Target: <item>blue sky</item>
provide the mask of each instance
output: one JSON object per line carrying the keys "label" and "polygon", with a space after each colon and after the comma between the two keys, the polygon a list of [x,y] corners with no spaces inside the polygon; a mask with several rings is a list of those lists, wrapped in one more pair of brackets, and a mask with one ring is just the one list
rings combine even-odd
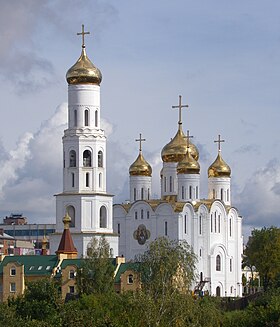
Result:
{"label": "blue sky", "polygon": [[143,146],[145,158],[152,164],[154,193],[159,195],[159,171],[161,167],[160,150],[176,134],[178,113],[170,108],[176,104],[181,93],[184,103],[189,103],[189,109],[183,112],[183,129],[189,129],[200,150],[202,196],[207,194],[207,169],[216,157],[217,148],[213,141],[219,133],[226,141],[222,146],[222,156],[232,169],[232,201],[244,218],[244,233],[248,235],[250,228],[274,225],[279,226],[280,196],[280,142],[279,138],[280,76],[280,1],[224,1],[220,0],[204,1],[130,1],[126,0],[110,1],[87,1],[61,0],[57,1],[19,0],[10,1],[0,0],[0,101],[1,107],[0,134],[0,212],[3,216],[12,212],[22,212],[33,221],[55,221],[55,202],[52,194],[61,192],[62,152],[61,139],[66,122],[67,84],[65,80],[66,71],[76,60],[80,53],[81,40],[76,35],[82,24],[92,33],[86,39],[87,53],[104,75],[101,87],[103,124],[108,136],[108,191],[116,194],[115,202],[123,201],[128,198],[128,168],[137,156],[138,146],[134,140],[141,132],[147,140]]}

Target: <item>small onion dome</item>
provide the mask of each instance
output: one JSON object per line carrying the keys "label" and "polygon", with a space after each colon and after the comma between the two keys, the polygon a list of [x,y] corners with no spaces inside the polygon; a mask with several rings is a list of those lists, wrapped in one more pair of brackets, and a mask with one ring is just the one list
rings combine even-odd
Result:
{"label": "small onion dome", "polygon": [[87,56],[85,49],[85,47],[82,47],[82,52],[79,58],[75,64],[69,69],[66,75],[66,79],[69,85],[70,84],[76,85],[79,84],[91,84],[100,85],[100,84],[102,80],[102,75],[99,69],[93,65],[93,64]]}
{"label": "small onion dome", "polygon": [[223,160],[221,156],[221,152],[219,151],[216,159],[208,169],[208,177],[230,177],[231,173],[231,170],[227,163]]}
{"label": "small onion dome", "polygon": [[129,174],[132,176],[151,176],[152,174],[152,169],[148,162],[145,160],[143,156],[141,150],[137,158],[134,163],[132,163],[129,169]]}
{"label": "small onion dome", "polygon": [[200,172],[200,166],[198,162],[192,156],[190,152],[190,148],[187,148],[187,152],[183,160],[178,163],[177,168],[177,173],[180,174],[199,174]]}
{"label": "small onion dome", "polygon": [[[174,138],[167,144],[166,144],[162,150],[161,155],[163,161],[166,162],[179,162],[183,160],[186,154],[187,148],[187,141],[185,136],[182,130],[181,124],[179,124],[179,127],[177,132]],[[189,142],[189,144],[190,152],[193,158],[197,161],[199,157],[199,153],[195,145]]]}

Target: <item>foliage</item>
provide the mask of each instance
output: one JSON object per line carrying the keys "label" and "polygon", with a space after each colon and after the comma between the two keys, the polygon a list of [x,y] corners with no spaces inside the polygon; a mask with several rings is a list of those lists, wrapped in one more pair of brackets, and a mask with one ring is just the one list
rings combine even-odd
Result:
{"label": "foliage", "polygon": [[102,293],[113,292],[114,288],[114,266],[110,257],[110,249],[109,244],[103,236],[99,239],[93,238],[89,244],[87,252],[87,257],[83,261],[83,263],[77,274],[77,286],[80,294]]}
{"label": "foliage", "polygon": [[272,227],[268,228],[265,227],[260,230],[254,229],[252,232],[244,252],[246,260],[252,265],[250,266],[255,266],[261,277],[263,281],[264,288],[265,290],[270,286],[274,285],[277,281],[279,277],[280,265],[280,229],[276,227]]}

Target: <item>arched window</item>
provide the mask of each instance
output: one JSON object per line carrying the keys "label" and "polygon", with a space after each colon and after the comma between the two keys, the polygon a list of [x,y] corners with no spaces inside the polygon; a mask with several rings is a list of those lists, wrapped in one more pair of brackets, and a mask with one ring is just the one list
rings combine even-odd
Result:
{"label": "arched window", "polygon": [[192,199],[192,186],[189,186],[189,198]]}
{"label": "arched window", "polygon": [[70,206],[67,206],[66,211],[70,217],[71,218],[70,227],[75,227],[75,209],[72,205],[68,205]]}
{"label": "arched window", "polygon": [[102,173],[99,173],[99,188],[103,187],[102,186]]}
{"label": "arched window", "polygon": [[170,176],[169,184],[171,185],[169,185],[170,191],[171,193],[172,191],[172,176]]}
{"label": "arched window", "polygon": [[196,186],[196,199],[198,199],[198,186]]}
{"label": "arched window", "polygon": [[144,198],[144,188],[141,188],[141,200],[145,199]]}
{"label": "arched window", "polygon": [[137,212],[136,210],[134,214],[136,221],[138,217]]}
{"label": "arched window", "polygon": [[200,281],[203,281],[203,272],[200,272]]}
{"label": "arched window", "polygon": [[65,150],[63,153],[63,168],[65,168]]}
{"label": "arched window", "polygon": [[150,200],[150,189],[148,187],[148,200]]}
{"label": "arched window", "polygon": [[144,211],[145,210],[141,209],[141,219],[145,218],[144,217]]}
{"label": "arched window", "polygon": [[91,167],[91,152],[89,150],[85,150],[83,153],[83,166],[86,167]]}
{"label": "arched window", "polygon": [[199,233],[201,236],[202,232],[202,217],[200,214],[199,219]]}
{"label": "arched window", "polygon": [[89,111],[87,108],[84,112],[84,124],[85,126],[89,126]]}
{"label": "arched window", "polygon": [[85,175],[86,179],[86,187],[89,187],[89,173],[86,173],[86,177]]}
{"label": "arched window", "polygon": [[98,153],[98,167],[103,167],[103,152],[100,150]]}
{"label": "arched window", "polygon": [[165,176],[164,178],[164,192],[166,192],[167,188],[167,181]]}
{"label": "arched window", "polygon": [[211,213],[211,232],[213,232],[213,215]]}
{"label": "arched window", "polygon": [[231,238],[232,235],[232,220],[230,217],[229,222],[229,234]]}
{"label": "arched window", "polygon": [[217,212],[215,212],[215,216],[214,225],[215,226],[214,228],[215,234],[217,231]]}
{"label": "arched window", "polygon": [[183,185],[182,187],[182,199],[184,199],[185,198],[184,187]]}
{"label": "arched window", "polygon": [[232,272],[232,258],[230,258],[230,272]]}
{"label": "arched window", "polygon": [[229,201],[229,189],[227,189],[227,201]]}
{"label": "arched window", "polygon": [[129,284],[133,284],[133,275],[131,274],[129,274],[127,279],[127,283]]}
{"label": "arched window", "polygon": [[98,127],[98,112],[96,109],[95,114],[95,127]]}
{"label": "arched window", "polygon": [[223,201],[223,189],[221,189],[221,201]]}
{"label": "arched window", "polygon": [[216,258],[216,271],[221,271],[221,259],[220,255],[217,255]]}
{"label": "arched window", "polygon": [[221,230],[221,215],[218,215],[218,231],[220,234]]}
{"label": "arched window", "polygon": [[77,127],[77,110],[74,110],[74,127]]}
{"label": "arched window", "polygon": [[221,290],[220,286],[217,286],[216,289],[216,296],[219,297],[221,296]]}
{"label": "arched window", "polygon": [[105,206],[101,206],[100,211],[100,228],[107,228],[107,211]]}
{"label": "arched window", "polygon": [[215,199],[215,189],[213,189],[213,199]]}
{"label": "arched window", "polygon": [[76,167],[76,152],[73,150],[72,149],[69,153],[69,166],[72,167]]}
{"label": "arched window", "polygon": [[147,211],[147,219],[151,218],[150,217],[150,213],[151,212]]}
{"label": "arched window", "polygon": [[136,200],[136,188],[134,188],[133,191],[133,196],[135,202]]}
{"label": "arched window", "polygon": [[184,233],[187,234],[187,215],[184,215]]}

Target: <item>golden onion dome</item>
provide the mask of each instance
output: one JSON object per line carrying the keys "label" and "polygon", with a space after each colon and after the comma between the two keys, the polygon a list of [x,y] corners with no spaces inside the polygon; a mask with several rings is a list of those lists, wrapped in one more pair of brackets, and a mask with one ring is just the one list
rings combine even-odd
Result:
{"label": "golden onion dome", "polygon": [[208,177],[230,177],[231,173],[231,170],[227,163],[222,159],[221,155],[221,151],[219,150],[218,154],[216,159],[208,169]]}
{"label": "golden onion dome", "polygon": [[[179,127],[177,132],[174,138],[167,144],[166,144],[162,150],[161,155],[163,161],[166,162],[179,162],[183,160],[186,154],[188,145],[187,146],[187,141],[185,136],[182,130],[182,126],[179,122]],[[199,153],[198,150],[195,145],[189,142],[189,144],[190,152],[193,158],[197,161],[199,157]]]}
{"label": "golden onion dome", "polygon": [[192,156],[190,152],[190,148],[187,148],[187,152],[183,160],[178,163],[177,168],[177,173],[180,174],[199,174],[200,172],[200,167],[199,162],[195,160]]}
{"label": "golden onion dome", "polygon": [[136,160],[131,165],[129,169],[129,172],[130,176],[151,176],[152,174],[152,169],[150,165],[144,158],[142,154],[142,151],[140,151],[138,156]]}
{"label": "golden onion dome", "polygon": [[84,44],[82,47],[82,52],[79,58],[75,64],[69,69],[66,75],[66,79],[69,85],[70,84],[76,85],[79,84],[91,84],[100,85],[102,80],[102,75],[99,69],[93,65],[93,64],[87,56]]}

